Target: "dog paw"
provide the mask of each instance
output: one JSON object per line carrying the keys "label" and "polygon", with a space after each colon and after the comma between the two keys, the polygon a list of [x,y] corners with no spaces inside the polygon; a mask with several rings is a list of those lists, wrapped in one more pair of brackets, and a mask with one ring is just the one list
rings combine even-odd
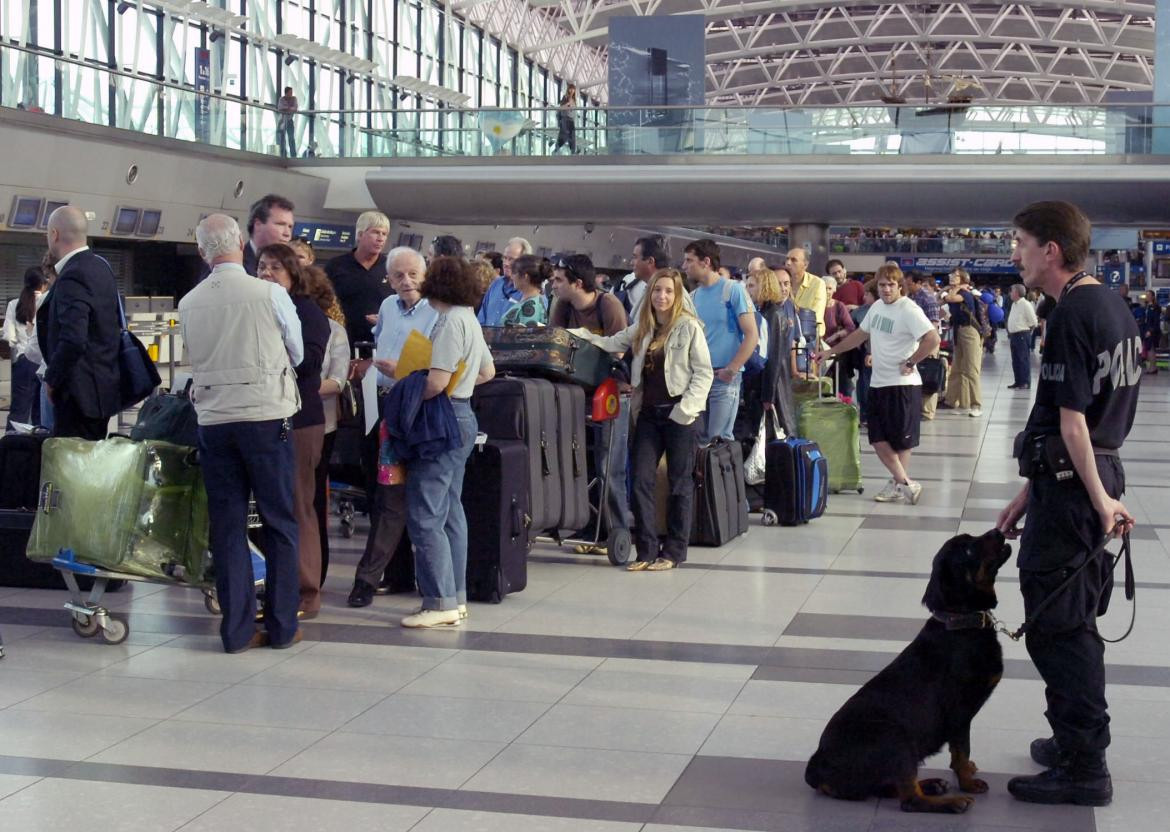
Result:
{"label": "dog paw", "polygon": [[960,781],[960,787],[963,792],[974,794],[983,794],[989,792],[989,785],[982,779],[972,777],[966,778]]}
{"label": "dog paw", "polygon": [[946,808],[943,810],[949,813],[959,814],[964,813],[975,803],[974,799],[966,796],[957,795],[945,799]]}
{"label": "dog paw", "polygon": [[919,787],[923,795],[932,796],[938,796],[946,794],[949,789],[949,783],[945,779],[939,778],[924,779],[919,781]]}

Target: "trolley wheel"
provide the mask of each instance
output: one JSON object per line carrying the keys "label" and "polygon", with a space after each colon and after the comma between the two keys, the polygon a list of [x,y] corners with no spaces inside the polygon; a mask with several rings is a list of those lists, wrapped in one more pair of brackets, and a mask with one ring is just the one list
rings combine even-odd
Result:
{"label": "trolley wheel", "polygon": [[764,526],[773,526],[778,524],[778,517],[775,512],[769,509],[763,509],[761,521]]}
{"label": "trolley wheel", "polygon": [[216,594],[212,591],[204,591],[204,605],[206,610],[213,615],[222,615],[222,609],[218,601]]}
{"label": "trolley wheel", "polygon": [[631,547],[631,537],[628,529],[621,528],[611,529],[607,541],[607,553],[609,561],[617,567],[628,563]]}
{"label": "trolley wheel", "polygon": [[115,645],[123,642],[128,638],[129,630],[127,623],[122,619],[109,615],[107,618],[107,624],[102,630],[102,638],[108,644]]}
{"label": "trolley wheel", "polygon": [[864,493],[864,488],[863,486],[859,486],[857,493],[860,495]]}
{"label": "trolley wheel", "polygon": [[75,613],[71,618],[71,624],[74,631],[79,637],[86,638],[92,638],[98,634],[100,627],[96,615],[91,615],[84,621]]}

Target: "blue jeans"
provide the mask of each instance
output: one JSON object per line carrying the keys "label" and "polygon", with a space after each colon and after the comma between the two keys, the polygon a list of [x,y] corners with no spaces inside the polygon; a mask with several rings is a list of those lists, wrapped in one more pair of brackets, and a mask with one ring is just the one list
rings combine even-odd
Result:
{"label": "blue jeans", "polygon": [[200,462],[207,492],[209,524],[209,543],[215,568],[217,595],[222,610],[221,637],[225,650],[239,650],[247,644],[255,632],[256,607],[253,574],[247,538],[247,518],[249,495],[253,496],[264,525],[261,545],[266,562],[265,597],[265,625],[272,645],[285,645],[296,635],[299,598],[298,526],[294,510],[294,454],[291,428],[282,427],[283,419],[199,426]]}
{"label": "blue jeans", "polygon": [[466,463],[473,449],[477,430],[477,421],[468,401],[452,401],[463,442],[459,448],[447,451],[433,459],[410,461],[407,466],[406,483],[407,527],[415,550],[416,579],[424,610],[451,610],[466,602],[467,522],[461,500]]}
{"label": "blue jeans", "polygon": [[716,378],[712,383],[707,402],[707,411],[700,417],[699,442],[706,445],[719,436],[729,441],[734,439],[733,429],[736,415],[739,405],[742,380],[742,374],[737,374],[732,383],[725,383]]}
{"label": "blue jeans", "polygon": [[40,405],[40,426],[51,432],[55,425],[55,410],[53,404],[46,391],[46,387],[42,381],[40,381],[38,394]]}
{"label": "blue jeans", "polygon": [[1021,332],[1010,334],[1009,340],[1015,386],[1030,386],[1030,358],[1032,334],[1028,329]]}
{"label": "blue jeans", "polygon": [[39,418],[40,382],[36,375],[37,366],[23,355],[11,363],[11,396],[10,409],[6,429],[11,430],[14,422],[36,425]]}

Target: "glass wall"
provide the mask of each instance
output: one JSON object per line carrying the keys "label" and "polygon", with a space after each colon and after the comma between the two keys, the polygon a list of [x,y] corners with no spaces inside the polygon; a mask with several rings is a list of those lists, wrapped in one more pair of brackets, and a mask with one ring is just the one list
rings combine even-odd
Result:
{"label": "glass wall", "polygon": [[[246,19],[246,29],[223,30],[193,16],[167,11],[147,0],[0,0],[0,41],[29,51],[5,50],[0,65],[0,102],[94,123],[190,139],[205,137],[216,144],[263,152],[276,152],[276,104],[286,86],[292,88],[302,115],[293,122],[296,151],[323,155],[392,154],[403,140],[434,154],[466,152],[484,143],[475,114],[442,115],[442,105],[396,88],[395,77],[416,78],[468,95],[467,110],[496,107],[519,110],[542,128],[552,123],[531,109],[555,105],[564,82],[437,0],[208,0],[211,4]],[[376,63],[374,73],[357,77],[326,59],[280,47],[279,36],[290,35]],[[138,83],[138,78],[168,82],[180,88]],[[86,65],[55,61],[52,55],[60,54]],[[224,98],[200,96],[196,89],[204,89]]]}

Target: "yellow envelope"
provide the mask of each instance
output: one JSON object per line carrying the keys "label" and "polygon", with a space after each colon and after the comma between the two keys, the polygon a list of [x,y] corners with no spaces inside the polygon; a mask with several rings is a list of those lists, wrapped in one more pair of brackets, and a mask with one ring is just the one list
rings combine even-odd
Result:
{"label": "yellow envelope", "polygon": [[[401,352],[394,374],[395,380],[400,380],[416,370],[429,370],[431,366],[431,359],[432,341],[416,330],[412,330],[409,334]],[[460,361],[445,391],[449,397],[466,369],[466,362]]]}

